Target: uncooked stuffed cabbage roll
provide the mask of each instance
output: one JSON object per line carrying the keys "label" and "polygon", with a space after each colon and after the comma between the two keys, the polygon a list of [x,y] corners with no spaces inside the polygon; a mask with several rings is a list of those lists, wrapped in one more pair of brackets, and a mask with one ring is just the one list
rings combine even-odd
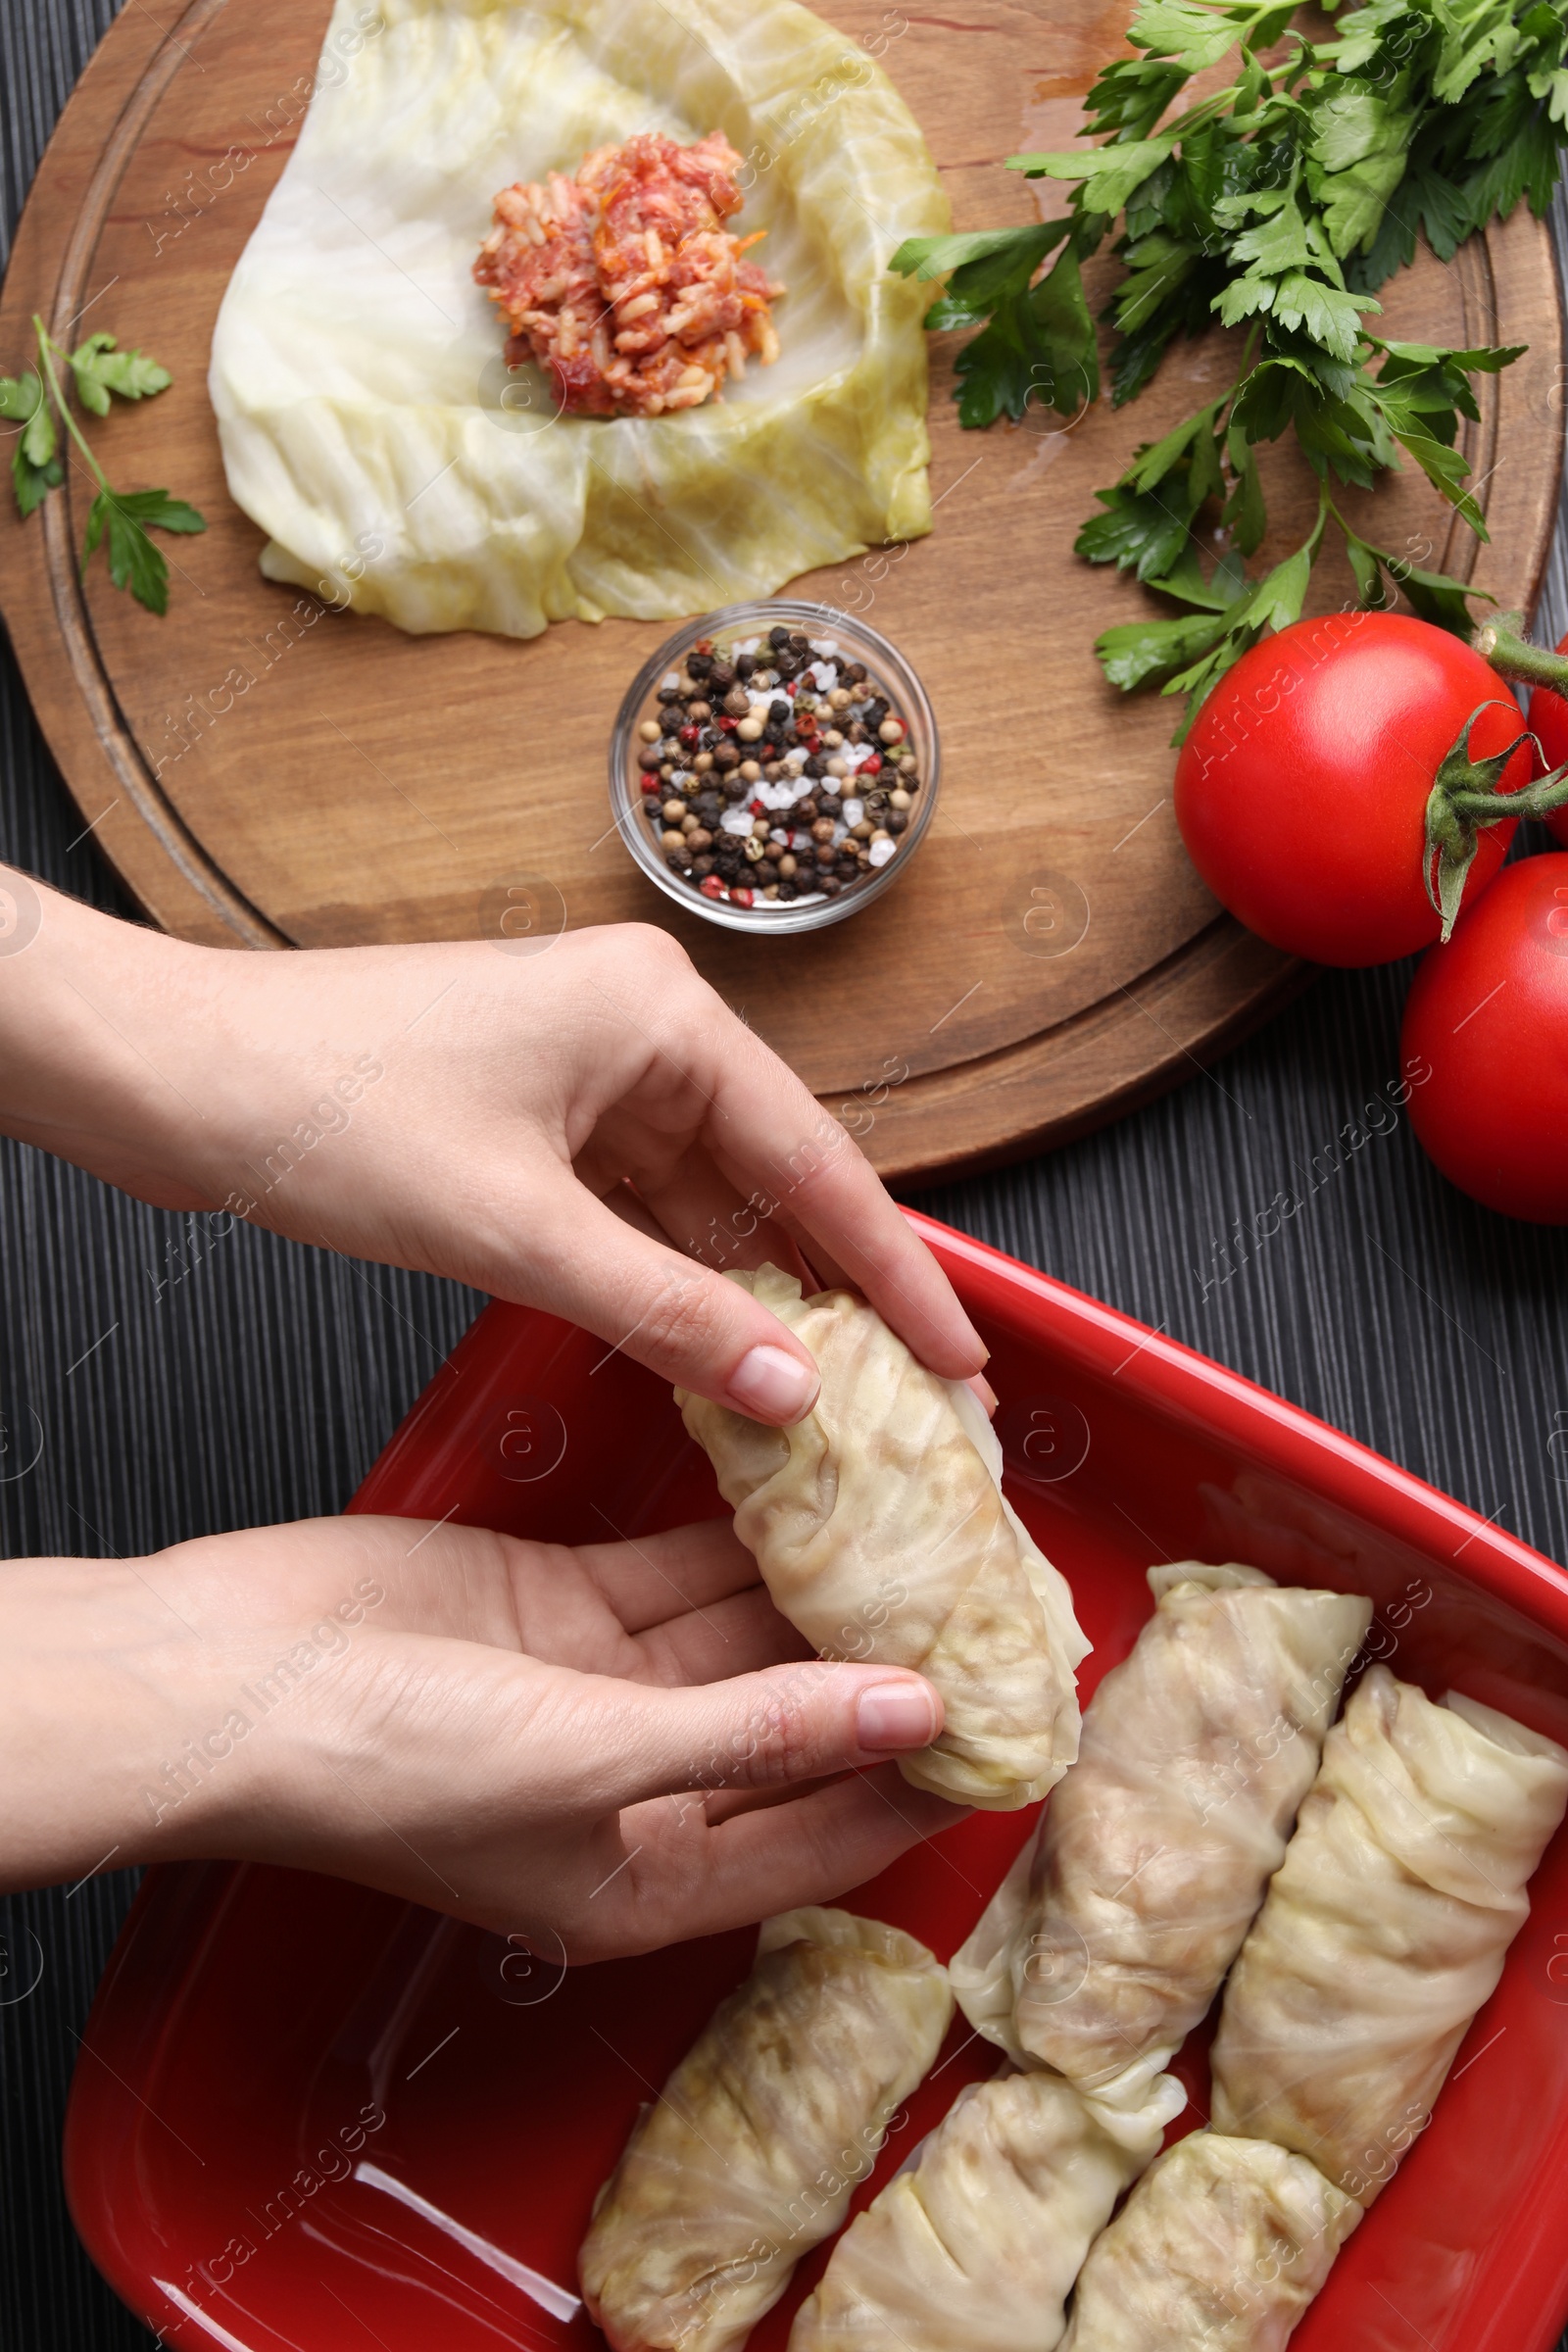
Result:
{"label": "uncooked stuffed cabbage roll", "polygon": [[898,2174],[838,2242],[820,2284],[796,2317],[789,2352],[1053,2352],[1063,2334],[1065,2300],[1091,2243],[1109,2218],[1116,2200],[1159,2147],[1163,2123],[1186,2102],[1179,2085],[1164,2077],[1139,2116],[1107,2115],[1054,2074],[1036,2071],[968,2086],[922,2148],[915,2167]]}
{"label": "uncooked stuffed cabbage roll", "polygon": [[1084,1716],[1080,1754],[949,1973],[969,2021],[1022,2064],[1044,2061],[1103,2098],[1137,2097],[1205,2012],[1258,1907],[1318,1764],[1324,1735],[1372,1614],[1369,1600],[1325,1591],[1281,1589],[1255,1568],[1184,1562],[1149,1570],[1157,1605],[1128,1657],[1104,1676]]}
{"label": "uncooked stuffed cabbage roll", "polygon": [[1095,2243],[1080,2277],[1063,2352],[1173,2352],[1174,2347],[1202,2346],[1205,2352],[1280,2352],[1302,2313],[1325,2282],[1339,2248],[1362,2217],[1362,2207],[1322,2178],[1307,2159],[1263,2142],[1199,2131],[1181,2141],[1152,2164],[1120,2213]]}
{"label": "uncooked stuffed cabbage roll", "polygon": [[927,1371],[865,1300],[840,1290],[803,1299],[799,1282],[770,1266],[731,1275],[802,1338],[818,1364],[822,1390],[810,1414],[785,1431],[767,1427],[677,1389],[686,1428],[710,1454],[740,1538],[754,1553],[775,1604],[823,1656],[873,1660],[922,1672],[943,1695],[946,1728],[933,1746],[899,1761],[908,1781],[956,1802],[999,1811],[1025,1806],[1054,1785],[1077,1753],[1079,1727],[1074,1669],[1088,1649],[1065,1582],[1040,1551],[1001,1492],[1002,1450],[973,1392]]}
{"label": "uncooked stuffed cabbage roll", "polygon": [[599,2197],[578,2260],[586,2306],[618,2352],[729,2352],[782,2294],[798,2259],[841,2225],[854,2187],[869,2172],[894,2113],[930,2068],[954,2008],[944,1970],[917,1940],[891,1927],[838,1910],[806,1908],[764,1922],[753,1974],[720,2005],[653,2106],[644,2109],[618,2164]]}
{"label": "uncooked stuffed cabbage roll", "polygon": [[1439,1704],[1378,1665],[1367,1673],[1327,1740],[1318,1780],[1302,1804],[1298,1827],[1231,1977],[1212,2058],[1214,2129],[1272,2140],[1305,2155],[1348,2194],[1370,2204],[1425,2123],[1470,2020],[1497,1984],[1508,1946],[1530,1910],[1525,1887],[1568,1804],[1568,1752],[1504,1716],[1452,1691]]}

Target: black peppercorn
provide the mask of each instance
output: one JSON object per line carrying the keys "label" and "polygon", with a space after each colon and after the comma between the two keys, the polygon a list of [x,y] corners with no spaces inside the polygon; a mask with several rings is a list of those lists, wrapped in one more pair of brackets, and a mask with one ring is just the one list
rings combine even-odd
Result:
{"label": "black peppercorn", "polygon": [[658,689],[657,700],[663,706],[681,702],[683,698],[678,686],[662,686]]}
{"label": "black peppercorn", "polygon": [[811,754],[805,762],[804,773],[808,777],[819,778],[827,774],[827,760],[822,754]]}
{"label": "black peppercorn", "polygon": [[892,835],[899,835],[906,829],[908,818],[906,812],[892,808],[882,820],[885,829]]}
{"label": "black peppercorn", "polygon": [[753,880],[759,886],[764,886],[778,882],[780,878],[776,864],[770,858],[763,858],[757,863],[753,870]]}
{"label": "black peppercorn", "polygon": [[719,818],[724,804],[719,794],[713,791],[704,791],[699,793],[693,805],[696,812],[702,820],[711,826]]}
{"label": "black peppercorn", "polygon": [[792,706],[786,698],[776,696],[768,705],[765,716],[768,725],[787,726],[792,717]]}
{"label": "black peppercorn", "polygon": [[708,675],[713,688],[721,694],[734,685],[737,673],[733,663],[715,659],[711,662]]}
{"label": "black peppercorn", "polygon": [[789,813],[793,823],[800,826],[809,825],[822,811],[818,802],[814,797],[808,796],[795,803]]}
{"label": "black peppercorn", "polygon": [[699,880],[704,878],[714,869],[715,860],[711,855],[700,854],[693,859],[692,870]]}
{"label": "black peppercorn", "polygon": [[817,888],[823,895],[832,898],[840,894],[843,885],[834,874],[822,874],[817,881]]}
{"label": "black peppercorn", "polygon": [[775,625],[768,632],[768,642],[773,648],[777,649],[789,645],[791,633],[786,626]]}
{"label": "black peppercorn", "polygon": [[741,760],[740,749],[725,737],[714,746],[712,757],[715,770],[724,771],[738,767]]}
{"label": "black peppercorn", "polygon": [[792,879],[782,879],[778,887],[778,897],[782,901],[795,899],[799,894],[799,885]]}
{"label": "black peppercorn", "polygon": [[756,654],[742,653],[736,656],[734,666],[737,679],[744,681],[751,678],[759,665]]}
{"label": "black peppercorn", "polygon": [[694,653],[687,658],[686,666],[689,673],[693,678],[702,679],[710,675],[713,666],[712,657]]}
{"label": "black peppercorn", "polygon": [[863,664],[856,662],[847,665],[842,674],[847,683],[859,683],[865,681],[867,673]]}
{"label": "black peppercorn", "polygon": [[839,795],[831,790],[816,796],[816,804],[822,814],[829,817],[837,817],[841,814],[843,803]]}

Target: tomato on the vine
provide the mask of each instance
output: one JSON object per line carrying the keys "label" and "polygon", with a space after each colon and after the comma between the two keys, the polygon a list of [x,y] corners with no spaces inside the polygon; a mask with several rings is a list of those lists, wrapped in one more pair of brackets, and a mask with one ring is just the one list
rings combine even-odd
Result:
{"label": "tomato on the vine", "polygon": [[1409,1107],[1415,1133],[1440,1169],[1470,1197],[1503,1213],[1542,1223],[1568,1223],[1568,854],[1550,853],[1511,864],[1460,918],[1448,944],[1432,950],[1421,962],[1407,1002],[1400,1049],[1405,1069],[1420,1056],[1432,1073],[1412,1090]]}
{"label": "tomato on the vine", "polygon": [[[1175,813],[1189,853],[1210,891],[1248,927],[1277,947],[1323,963],[1356,966],[1399,958],[1440,938],[1441,921],[1427,891],[1426,811],[1439,768],[1478,710],[1469,745],[1472,760],[1499,754],[1524,733],[1524,721],[1507,688],[1479,653],[1433,624],[1402,614],[1369,612],[1299,620],[1254,647],[1218,682],[1198,714],[1176,766]],[[1480,830],[1461,904],[1471,908],[1500,868],[1515,823],[1506,817]],[[1495,789],[1511,793],[1532,779],[1532,753],[1523,743]]]}

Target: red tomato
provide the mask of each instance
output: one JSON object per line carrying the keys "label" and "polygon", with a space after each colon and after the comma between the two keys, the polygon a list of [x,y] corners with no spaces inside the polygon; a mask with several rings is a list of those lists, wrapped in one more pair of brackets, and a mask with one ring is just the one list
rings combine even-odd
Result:
{"label": "red tomato", "polygon": [[1425,956],[1410,991],[1403,1023],[1401,1064],[1407,1071],[1430,1063],[1431,1075],[1415,1085],[1408,1107],[1416,1134],[1440,1169],[1468,1195],[1504,1214],[1547,1224],[1568,1223],[1568,855],[1554,853],[1524,859],[1503,872],[1475,906],[1462,912],[1450,941]]}
{"label": "red tomato", "polygon": [[[1568,701],[1549,688],[1538,687],[1532,691],[1528,708],[1528,724],[1539,740],[1548,769],[1568,763]],[[1568,845],[1568,806],[1549,814],[1544,821],[1557,839]],[[1568,652],[1568,636],[1555,648],[1558,653]]]}
{"label": "red tomato", "polygon": [[[1442,923],[1423,887],[1424,809],[1440,763],[1479,706],[1488,705],[1470,737],[1473,757],[1502,751],[1524,726],[1510,692],[1480,655],[1446,632],[1407,615],[1355,612],[1297,622],[1248,652],[1209,694],[1180,754],[1175,780],[1175,813],[1187,848],[1209,890],[1250,929],[1279,948],[1323,963],[1355,966],[1396,960],[1438,939]],[[1465,886],[1464,906],[1478,899],[1501,864],[1515,825],[1508,819],[1484,830]],[[1532,757],[1527,744],[1504,773],[1500,789],[1511,792],[1531,781]]]}

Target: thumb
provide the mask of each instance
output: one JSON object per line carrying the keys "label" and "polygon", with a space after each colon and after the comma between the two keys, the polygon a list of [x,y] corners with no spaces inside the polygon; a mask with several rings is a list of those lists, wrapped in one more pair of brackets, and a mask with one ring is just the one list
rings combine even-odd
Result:
{"label": "thumb", "polygon": [[804,1344],[739,1285],[634,1228],[576,1182],[568,1179],[550,1187],[542,1214],[531,1217],[535,1250],[526,1285],[526,1300],[577,1323],[668,1381],[761,1422],[779,1426],[802,1419],[815,1401],[820,1380],[814,1360]]}
{"label": "thumb", "polygon": [[937,1690],[919,1675],[895,1668],[807,1660],[713,1684],[679,1690],[621,1685],[627,1702],[608,1720],[596,1710],[593,1742],[609,1784],[606,1802],[620,1807],[672,1792],[767,1788],[816,1780],[928,1746],[943,1728],[943,1703]]}

